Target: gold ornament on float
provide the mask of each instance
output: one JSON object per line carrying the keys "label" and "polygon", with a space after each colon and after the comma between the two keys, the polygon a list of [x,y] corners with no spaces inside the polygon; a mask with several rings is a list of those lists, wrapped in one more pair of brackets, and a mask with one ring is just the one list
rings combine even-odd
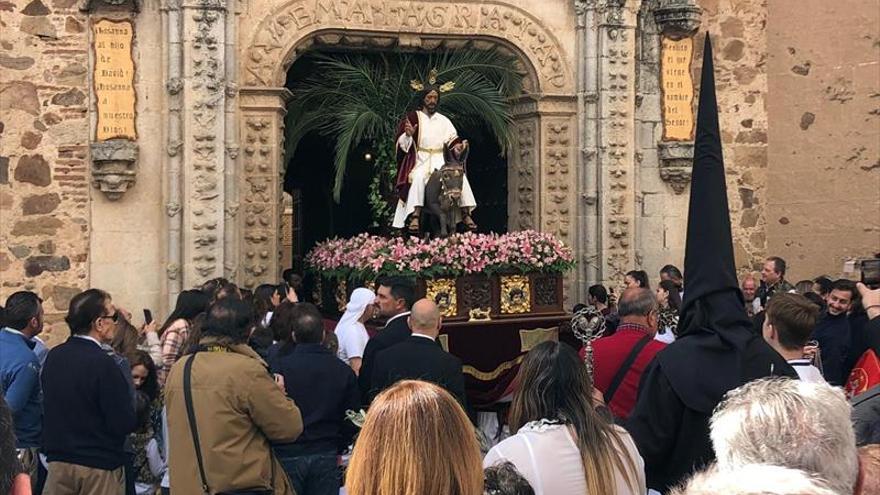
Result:
{"label": "gold ornament on float", "polygon": [[500,277],[500,308],[502,314],[516,314],[529,312],[530,308],[531,291],[528,276],[522,275],[510,275]]}
{"label": "gold ornament on float", "polygon": [[445,317],[452,317],[457,315],[457,303],[455,279],[442,278],[440,279],[432,279],[426,281],[426,297],[436,303],[440,310],[441,315]]}

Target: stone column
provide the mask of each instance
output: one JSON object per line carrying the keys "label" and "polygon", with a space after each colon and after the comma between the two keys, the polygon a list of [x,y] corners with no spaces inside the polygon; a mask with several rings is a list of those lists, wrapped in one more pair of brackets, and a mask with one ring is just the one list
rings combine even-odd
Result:
{"label": "stone column", "polygon": [[524,98],[514,106],[514,112],[516,116],[513,147],[509,156],[508,177],[508,231],[536,229],[539,206],[536,202],[539,194],[539,166],[537,153],[540,138],[536,102],[530,98]]}
{"label": "stone column", "polygon": [[576,53],[575,57],[576,73],[577,105],[576,182],[577,186],[576,207],[577,240],[576,244],[577,262],[576,286],[573,295],[577,301],[587,301],[587,288],[599,279],[598,249],[599,245],[598,212],[598,181],[595,157],[596,133],[596,107],[597,99],[596,82],[596,37],[597,31],[595,27],[596,1],[575,0],[576,26]]}
{"label": "stone column", "polygon": [[598,132],[599,136],[600,198],[599,216],[602,222],[601,250],[604,267],[602,274],[603,281],[612,286],[619,284],[625,272],[634,268],[637,264],[632,240],[637,198],[635,187],[635,159],[633,141],[635,105],[635,37],[636,13],[621,0],[607,0],[601,10],[602,14],[599,20],[599,117],[601,121]]}
{"label": "stone column", "polygon": [[183,58],[183,111],[182,198],[183,203],[182,234],[182,282],[184,287],[193,287],[211,278],[223,275],[224,253],[222,243],[226,226],[224,216],[225,198],[224,181],[224,138],[226,130],[224,118],[225,96],[225,59],[224,55],[226,6],[219,0],[186,0],[182,6]]}
{"label": "stone column", "polygon": [[183,142],[182,113],[183,41],[180,3],[174,0],[168,0],[163,6],[163,34],[166,41],[164,47],[166,64],[165,75],[167,125],[165,132],[167,160],[165,166],[165,209],[167,217],[166,273],[167,277],[166,292],[166,310],[174,309],[178,295],[182,289],[181,271],[182,221],[181,211],[183,202],[181,190],[181,150]]}
{"label": "stone column", "polygon": [[283,155],[283,123],[286,112],[286,104],[292,94],[285,88],[260,88],[244,87],[239,92],[240,102],[242,149],[242,170],[239,181],[241,204],[238,213],[232,212],[232,216],[237,217],[235,224],[241,232],[239,239],[241,252],[239,256],[241,271],[239,279],[243,287],[251,289],[262,283],[275,283],[280,275],[280,256],[279,229],[283,207],[278,200],[281,196],[280,172],[279,168]]}

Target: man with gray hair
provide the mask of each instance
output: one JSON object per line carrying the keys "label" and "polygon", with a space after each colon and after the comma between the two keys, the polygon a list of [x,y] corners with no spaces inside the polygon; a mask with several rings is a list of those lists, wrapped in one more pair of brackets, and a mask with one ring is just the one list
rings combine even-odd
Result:
{"label": "man with gray hair", "polygon": [[783,378],[772,378],[753,381],[728,393],[711,418],[710,435],[720,470],[737,470],[748,464],[771,464],[818,474],[837,493],[852,494],[857,480],[859,465],[854,433],[850,418],[850,407],[842,391],[824,383],[813,383]]}
{"label": "man with gray hair", "polygon": [[723,470],[715,466],[694,475],[686,484],[672,491],[668,495],[715,495],[719,494],[732,495],[835,495],[839,493],[830,489],[824,481],[809,473],[803,471],[780,466],[756,464],[743,466],[734,470]]}
{"label": "man with gray hair", "polygon": [[618,302],[618,313],[621,320],[614,335],[601,338],[593,342],[593,375],[595,387],[603,392],[605,402],[615,417],[621,419],[627,418],[635,405],[641,375],[656,354],[667,345],[654,339],[657,330],[658,318],[658,309],[656,299],[653,292],[643,288],[630,288],[623,292]]}
{"label": "man with gray hair", "polygon": [[452,394],[460,403],[462,407],[466,406],[464,379],[461,360],[445,351],[436,343],[442,323],[440,310],[432,300],[422,299],[413,304],[408,323],[413,333],[402,342],[378,353],[374,370],[371,379],[371,395],[376,395],[399,380],[410,379],[429,381],[442,387]]}

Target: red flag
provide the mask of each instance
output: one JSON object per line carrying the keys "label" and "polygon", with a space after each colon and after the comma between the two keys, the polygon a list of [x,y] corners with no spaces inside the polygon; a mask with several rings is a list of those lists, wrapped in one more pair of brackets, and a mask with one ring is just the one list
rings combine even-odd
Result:
{"label": "red flag", "polygon": [[880,359],[873,350],[867,350],[861,357],[851,372],[846,383],[845,388],[848,397],[851,398],[860,394],[880,383]]}

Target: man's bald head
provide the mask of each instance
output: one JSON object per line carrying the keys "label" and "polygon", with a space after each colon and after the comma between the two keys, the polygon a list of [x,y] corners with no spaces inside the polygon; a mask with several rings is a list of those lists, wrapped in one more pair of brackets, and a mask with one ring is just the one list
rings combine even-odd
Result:
{"label": "man's bald head", "polygon": [[657,304],[655,295],[651,290],[642,288],[631,288],[626,290],[621,294],[618,304],[618,313],[621,319],[621,323],[633,323],[647,327],[653,331],[656,331],[656,310]]}
{"label": "man's bald head", "polygon": [[409,317],[411,329],[415,332],[436,337],[439,332],[441,314],[438,306],[432,301],[428,299],[419,299],[412,307],[410,318]]}

